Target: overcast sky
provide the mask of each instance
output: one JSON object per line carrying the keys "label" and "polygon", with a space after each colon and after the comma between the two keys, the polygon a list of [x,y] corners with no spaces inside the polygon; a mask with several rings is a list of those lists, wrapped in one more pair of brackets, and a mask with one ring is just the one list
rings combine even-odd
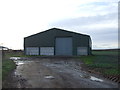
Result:
{"label": "overcast sky", "polygon": [[30,35],[49,29],[54,27],[63,29],[80,33],[87,34],[91,36],[93,45],[93,49],[115,48],[119,47],[118,46],[118,1],[120,0],[0,0],[0,32],[1,30],[0,39],[0,45],[2,45],[12,49],[23,49],[23,38]]}

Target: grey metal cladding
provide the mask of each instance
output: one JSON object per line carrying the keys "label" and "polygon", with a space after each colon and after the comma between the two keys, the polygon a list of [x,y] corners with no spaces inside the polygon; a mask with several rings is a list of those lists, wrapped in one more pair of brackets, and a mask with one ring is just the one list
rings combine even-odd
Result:
{"label": "grey metal cladding", "polygon": [[27,47],[55,47],[55,39],[58,37],[72,37],[72,44],[73,42],[72,46],[73,50],[73,55],[77,55],[77,47],[88,47],[88,54],[92,53],[91,52],[91,48],[89,46],[89,39],[91,40],[90,36],[88,35],[86,35],[78,33],[73,32],[60,29],[56,28],[54,28],[38,33],[24,38],[24,48]]}

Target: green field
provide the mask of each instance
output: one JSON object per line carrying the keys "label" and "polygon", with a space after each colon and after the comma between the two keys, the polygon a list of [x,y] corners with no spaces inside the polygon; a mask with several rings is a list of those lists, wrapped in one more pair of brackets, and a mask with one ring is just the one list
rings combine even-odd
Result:
{"label": "green field", "polygon": [[104,75],[119,75],[120,73],[120,71],[118,69],[118,52],[120,51],[116,50],[100,50],[98,51],[92,51],[92,54],[94,55],[88,56],[82,56],[80,57],[84,63],[86,67],[90,69],[91,70],[93,70],[100,73]]}

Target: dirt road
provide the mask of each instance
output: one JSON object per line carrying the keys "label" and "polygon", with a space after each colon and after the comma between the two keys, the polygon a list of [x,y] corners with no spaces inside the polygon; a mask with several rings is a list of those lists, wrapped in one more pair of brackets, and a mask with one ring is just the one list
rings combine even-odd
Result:
{"label": "dirt road", "polygon": [[34,58],[36,59],[18,60],[14,60],[18,66],[14,72],[10,74],[6,80],[3,85],[4,88],[116,88],[118,87],[117,83],[114,83],[98,76],[90,74],[91,73],[86,72],[81,70],[81,64],[83,64],[79,61],[81,60],[77,60],[72,58],[67,59],[65,58]]}

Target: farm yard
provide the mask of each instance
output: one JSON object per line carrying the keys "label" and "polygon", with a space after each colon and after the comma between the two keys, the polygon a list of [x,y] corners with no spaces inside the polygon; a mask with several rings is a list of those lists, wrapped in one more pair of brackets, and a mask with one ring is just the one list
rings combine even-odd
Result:
{"label": "farm yard", "polygon": [[[84,56],[64,57],[57,57],[37,56],[27,56],[23,54],[23,52],[6,53],[5,55],[7,59],[3,61],[3,73],[5,77],[4,78],[3,84],[3,88],[117,88],[117,82],[105,78],[104,76],[113,76],[117,78],[117,80],[120,74],[120,73],[118,69],[118,50],[106,50],[102,51],[92,51],[93,55],[89,56]],[[17,60],[9,60],[10,57],[21,57],[21,59]],[[15,64],[17,64],[16,69],[15,68]],[[11,71],[12,69],[12,73]]]}
{"label": "farm yard", "polygon": [[105,89],[120,90],[120,55],[119,57],[120,49],[119,44],[119,39],[120,6],[120,2],[117,0],[55,0],[11,0],[1,0],[0,2],[1,20],[0,18],[1,23],[0,30],[1,30],[0,47],[0,57],[1,61],[0,74],[0,89],[4,90],[9,89],[53,89],[75,89],[88,89],[86,90],[95,89]]}

